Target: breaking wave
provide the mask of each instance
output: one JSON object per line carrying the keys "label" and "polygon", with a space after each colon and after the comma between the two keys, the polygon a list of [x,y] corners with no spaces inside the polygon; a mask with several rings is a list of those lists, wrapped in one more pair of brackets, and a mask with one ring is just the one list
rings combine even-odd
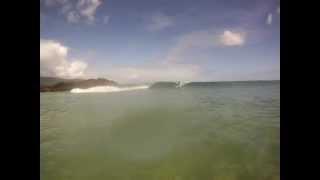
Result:
{"label": "breaking wave", "polygon": [[149,87],[150,86],[143,85],[141,86],[124,87],[108,86],[99,86],[86,89],[75,88],[70,91],[72,93],[101,93],[118,92],[126,91],[139,90],[148,89]]}
{"label": "breaking wave", "polygon": [[187,84],[191,82],[187,81],[182,82],[184,81],[180,81],[178,82],[176,87],[179,88],[183,87]]}

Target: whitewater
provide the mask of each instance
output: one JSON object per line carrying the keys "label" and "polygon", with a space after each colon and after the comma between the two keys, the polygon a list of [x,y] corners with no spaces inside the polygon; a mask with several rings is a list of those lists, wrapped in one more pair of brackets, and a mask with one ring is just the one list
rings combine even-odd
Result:
{"label": "whitewater", "polygon": [[72,93],[102,93],[119,92],[125,91],[140,90],[144,90],[149,88],[150,87],[146,85],[142,85],[140,86],[123,87],[111,86],[99,86],[93,87],[86,89],[75,88],[70,91]]}

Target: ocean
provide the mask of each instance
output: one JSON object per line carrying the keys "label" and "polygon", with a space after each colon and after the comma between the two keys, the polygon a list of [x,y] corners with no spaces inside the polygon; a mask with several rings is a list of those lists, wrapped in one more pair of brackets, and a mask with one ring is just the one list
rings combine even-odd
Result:
{"label": "ocean", "polygon": [[42,180],[280,180],[280,81],[252,82],[191,83],[178,88],[165,87],[161,88],[138,89],[130,91],[117,91],[106,93],[40,93],[40,174]]}

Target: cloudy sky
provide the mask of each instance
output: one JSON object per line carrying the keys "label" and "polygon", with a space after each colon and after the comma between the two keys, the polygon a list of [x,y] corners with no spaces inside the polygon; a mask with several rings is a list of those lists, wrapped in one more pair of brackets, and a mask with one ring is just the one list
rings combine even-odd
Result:
{"label": "cloudy sky", "polygon": [[140,0],[40,0],[40,27],[41,31],[40,38],[40,75],[68,78],[104,77],[125,83],[133,82],[168,81],[172,80],[191,81],[257,80],[280,79],[280,0],[274,0]]}

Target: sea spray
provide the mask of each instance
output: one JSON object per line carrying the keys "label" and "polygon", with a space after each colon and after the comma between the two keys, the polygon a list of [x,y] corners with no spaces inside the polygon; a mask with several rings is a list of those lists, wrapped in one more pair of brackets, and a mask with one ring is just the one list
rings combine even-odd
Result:
{"label": "sea spray", "polygon": [[187,84],[191,82],[187,81],[182,82],[184,81],[180,81],[176,84],[179,84],[175,87],[180,88],[181,88]]}
{"label": "sea spray", "polygon": [[72,93],[101,93],[118,92],[124,91],[141,90],[148,89],[149,87],[150,86],[142,85],[140,86],[125,87],[107,86],[101,86],[93,87],[86,89],[75,88],[70,91]]}

